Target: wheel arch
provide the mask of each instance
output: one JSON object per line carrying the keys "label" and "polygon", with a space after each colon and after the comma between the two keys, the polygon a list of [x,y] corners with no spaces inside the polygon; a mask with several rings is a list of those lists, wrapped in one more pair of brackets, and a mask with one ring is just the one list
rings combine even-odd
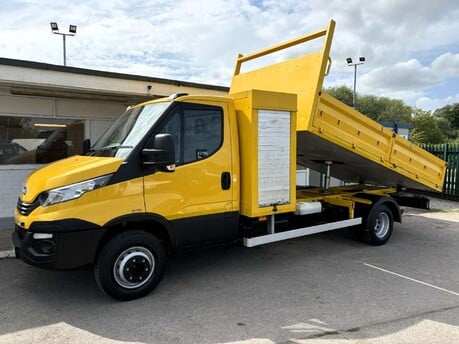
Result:
{"label": "wheel arch", "polygon": [[157,214],[149,213],[151,214],[138,214],[126,215],[113,219],[105,224],[102,228],[105,228],[105,232],[98,244],[95,258],[97,256],[104,245],[112,238],[116,235],[124,231],[132,230],[136,229],[145,231],[153,235],[164,242],[167,252],[171,251],[175,249],[175,235],[169,222],[163,217]]}
{"label": "wheel arch", "polygon": [[363,193],[355,195],[356,197],[370,200],[373,203],[370,205],[358,204],[356,208],[357,208],[359,212],[363,213],[367,216],[363,216],[364,220],[370,214],[371,210],[381,205],[386,205],[391,211],[393,215],[393,221],[401,223],[402,221],[402,212],[396,200],[389,196],[383,196]]}

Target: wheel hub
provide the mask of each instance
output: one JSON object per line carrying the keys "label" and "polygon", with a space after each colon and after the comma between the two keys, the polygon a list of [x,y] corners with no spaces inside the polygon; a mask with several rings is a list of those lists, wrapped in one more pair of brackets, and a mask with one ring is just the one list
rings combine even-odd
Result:
{"label": "wheel hub", "polygon": [[153,273],[155,265],[155,260],[153,255],[147,248],[141,247],[132,247],[122,252],[118,257],[115,263],[113,272],[115,280],[119,285],[125,288],[130,289],[138,288],[148,282]]}
{"label": "wheel hub", "polygon": [[385,237],[389,231],[390,226],[390,222],[388,214],[384,212],[382,212],[378,214],[374,228],[375,235],[379,238],[381,238],[381,239]]}

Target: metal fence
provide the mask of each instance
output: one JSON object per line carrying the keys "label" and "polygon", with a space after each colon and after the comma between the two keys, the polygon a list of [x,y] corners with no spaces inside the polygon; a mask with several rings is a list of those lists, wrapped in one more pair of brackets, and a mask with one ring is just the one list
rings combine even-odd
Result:
{"label": "metal fence", "polygon": [[441,197],[454,200],[459,201],[459,144],[439,144],[435,145],[431,144],[420,145],[422,148],[428,151],[434,155],[446,161],[448,165],[445,180],[443,187],[443,192],[441,193]]}

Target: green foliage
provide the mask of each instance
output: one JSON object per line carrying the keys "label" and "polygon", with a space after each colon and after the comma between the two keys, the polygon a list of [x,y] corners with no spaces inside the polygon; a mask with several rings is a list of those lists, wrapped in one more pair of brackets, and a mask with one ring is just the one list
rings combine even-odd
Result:
{"label": "green foliage", "polygon": [[[392,99],[385,97],[379,97],[372,95],[357,96],[356,103],[356,110],[377,121],[396,121],[406,123],[411,123],[411,115],[413,111],[412,107],[408,106],[401,99]],[[352,106],[353,92],[351,89],[343,85],[344,86],[334,87],[324,90],[329,94],[350,106]]]}
{"label": "green foliage", "polygon": [[439,127],[436,119],[431,112],[416,109],[412,121],[414,128],[410,135],[412,141],[418,144],[424,144],[428,143],[433,144],[443,143],[445,141],[445,137]]}
{"label": "green foliage", "polygon": [[[374,95],[356,95],[356,109],[367,116],[378,122],[385,121],[389,121],[412,124],[413,128],[410,133],[410,139],[417,143],[432,143],[457,142],[459,139],[459,103],[445,106],[437,110],[433,113],[420,110],[407,105],[401,99],[392,99],[385,97],[378,97]],[[353,106],[353,93],[352,89],[343,85],[326,89],[325,92],[336,98],[349,106]]]}
{"label": "green foliage", "polygon": [[459,130],[455,129],[451,126],[451,122],[446,119],[447,118],[441,117],[436,117],[436,121],[438,126],[448,141],[453,142],[458,139],[459,139]]}
{"label": "green foliage", "polygon": [[410,123],[413,110],[410,106],[405,105],[403,101],[399,99],[392,99],[385,97],[378,97],[371,95],[366,95],[358,98],[357,109],[369,117],[377,121],[396,121],[406,123]]}
{"label": "green foliage", "polygon": [[459,103],[453,103],[455,104],[445,106],[436,110],[435,109],[434,115],[445,119],[449,122],[452,129],[454,129],[459,130]]}
{"label": "green foliage", "polygon": [[343,85],[342,86],[332,87],[325,90],[325,92],[344,103],[352,107],[353,105],[353,91],[349,88]]}
{"label": "green foliage", "polygon": [[438,125],[450,143],[451,142],[457,142],[459,139],[459,103],[453,103],[455,104],[445,106],[436,110],[435,110],[434,114],[437,120]]}

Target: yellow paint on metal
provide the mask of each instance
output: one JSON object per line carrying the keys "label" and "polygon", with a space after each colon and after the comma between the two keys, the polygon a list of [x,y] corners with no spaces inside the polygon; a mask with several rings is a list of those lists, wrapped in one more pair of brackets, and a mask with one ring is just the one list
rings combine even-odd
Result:
{"label": "yellow paint on metal", "polygon": [[361,185],[357,184],[355,185],[342,186],[334,187],[330,187],[326,193],[323,188],[301,189],[297,190],[297,200],[301,202],[326,201],[330,197],[334,198],[339,197],[346,199],[352,198],[355,202],[365,204],[371,204],[370,200],[361,198],[353,196],[359,193],[372,194],[382,196],[386,196],[397,192],[396,188],[372,186],[370,185]]}
{"label": "yellow paint on metal", "polygon": [[115,172],[123,162],[123,159],[119,158],[98,157],[84,156],[73,156],[66,159],[60,160],[46,165],[36,170],[29,175],[26,181],[27,191],[21,198],[25,203],[32,203],[38,197],[39,193],[55,188],[83,181]]}
{"label": "yellow paint on metal", "polygon": [[[230,90],[230,94],[251,90],[263,90],[277,92],[296,94],[298,98],[297,130],[302,130],[308,127],[311,114],[314,113],[317,97],[322,88],[323,80],[330,62],[329,55],[335,24],[332,19],[327,28],[311,34],[278,45],[246,56],[239,55],[236,63],[235,74],[233,77]],[[321,50],[310,54],[291,59],[259,69],[240,74],[241,63],[303,43],[311,41],[319,38],[323,38],[323,45]]]}
{"label": "yellow paint on metal", "polygon": [[[253,217],[259,217],[276,213],[281,213],[294,211],[295,207],[296,193],[296,123],[296,107],[297,101],[295,95],[283,93],[254,90],[232,94],[230,95],[234,100],[238,126],[241,164],[241,206],[240,211],[242,215]],[[258,202],[258,110],[275,110],[288,111],[292,114],[290,143],[290,204],[278,205],[274,211],[272,207],[259,207]]]}
{"label": "yellow paint on metal", "polygon": [[[173,220],[198,216],[238,211],[239,207],[240,181],[237,127],[234,108],[231,99],[222,97],[190,96],[182,99],[188,103],[204,104],[221,107],[223,111],[223,135],[224,139],[222,145],[215,153],[204,159],[178,166],[173,173],[163,172],[158,171],[153,174],[148,174],[144,177],[145,187],[145,201],[147,212],[159,214],[168,220]],[[221,181],[223,172],[230,172],[231,178],[231,188],[227,190],[222,190]]]}
{"label": "yellow paint on metal", "polygon": [[[397,135],[369,118],[332,97],[322,92],[323,80],[331,64],[329,55],[335,24],[332,19],[328,27],[313,34],[304,36],[246,56],[239,54],[230,90],[230,94],[254,89],[295,94],[298,96],[297,123],[299,164],[324,172],[320,162],[328,160],[337,163],[332,165],[331,175],[348,182],[360,182],[375,183],[390,186],[401,186],[426,190],[433,189],[441,192],[446,171],[446,163]],[[303,43],[322,38],[323,42],[321,49],[308,54],[241,74],[242,63]]]}
{"label": "yellow paint on metal", "polygon": [[348,185],[350,186],[331,187],[326,191],[322,188],[304,189],[297,190],[297,202],[315,202],[319,201],[342,207],[348,208],[349,214],[349,218],[354,218],[354,211],[356,203],[371,205],[373,201],[355,196],[353,195],[361,193],[383,196],[394,194],[398,191],[394,188],[381,187],[365,185]]}
{"label": "yellow paint on metal", "polygon": [[[59,219],[81,219],[101,226],[118,217],[138,213],[156,213],[169,220],[222,213],[239,211],[240,180],[237,126],[234,106],[231,98],[210,96],[190,96],[185,98],[187,103],[205,104],[221,107],[223,111],[223,143],[218,151],[207,158],[177,167],[174,173],[162,172],[148,173],[143,177],[121,182],[88,192],[77,199],[45,207],[38,207],[26,217],[15,211],[15,222],[27,230],[34,221],[51,221]],[[40,192],[116,172],[123,162],[124,159],[116,158],[85,156],[76,156],[47,165],[33,173],[27,180],[28,192],[21,198],[25,202],[33,202]],[[232,187],[228,190],[222,190],[221,177],[223,172],[230,172]]]}
{"label": "yellow paint on metal", "polygon": [[[355,110],[347,106],[326,93],[319,95],[318,107],[313,117],[312,124],[308,130],[321,138],[340,146],[360,156],[400,175],[399,184],[403,185],[404,177],[408,178],[416,183],[441,192],[446,170],[446,163],[424,150]],[[387,172],[381,168],[379,173],[383,175]]]}
{"label": "yellow paint on metal", "polygon": [[28,230],[33,221],[50,221],[62,219],[80,219],[102,226],[111,220],[120,216],[145,212],[143,192],[143,178],[137,178],[131,180],[111,185],[85,193],[80,198],[45,207],[37,207],[29,216],[24,216],[20,214],[15,209],[15,223]]}

